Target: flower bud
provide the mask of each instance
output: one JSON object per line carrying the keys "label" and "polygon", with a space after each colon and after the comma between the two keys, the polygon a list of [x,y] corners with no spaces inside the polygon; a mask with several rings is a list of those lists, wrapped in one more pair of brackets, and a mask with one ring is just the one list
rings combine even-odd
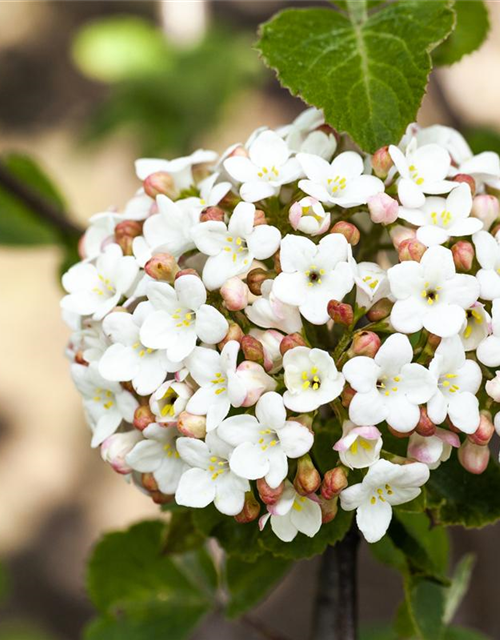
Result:
{"label": "flower bud", "polygon": [[297,472],[293,483],[296,491],[301,495],[306,496],[317,491],[321,484],[321,476],[315,467],[309,454],[305,454],[298,459],[297,468]]}
{"label": "flower bud", "polygon": [[267,373],[275,373],[282,368],[282,356],[280,350],[281,341],[283,340],[283,334],[276,330],[272,329],[265,330],[257,329],[252,329],[249,334],[260,341],[264,349],[264,367]]}
{"label": "flower bud", "polygon": [[248,304],[248,299],[249,291],[248,287],[239,277],[235,276],[227,280],[220,289],[220,293],[224,301],[226,308],[230,311],[239,311],[244,309]]}
{"label": "flower bud", "polygon": [[100,451],[102,459],[110,464],[113,469],[118,473],[125,475],[132,471],[131,467],[126,462],[126,457],[134,447],[142,438],[139,432],[135,430],[123,433],[116,433],[110,436],[101,444]]}
{"label": "flower bud", "polygon": [[278,249],[275,253],[273,257],[274,272],[278,275],[282,272],[281,262],[280,255],[280,249]]}
{"label": "flower bud", "polygon": [[433,436],[436,432],[436,425],[432,422],[428,416],[427,411],[425,407],[420,407],[420,418],[415,430],[420,436],[427,437]]}
{"label": "flower bud", "polygon": [[453,179],[454,182],[467,184],[469,186],[472,196],[474,196],[476,192],[476,184],[475,180],[471,175],[467,174],[457,174]]}
{"label": "flower bud", "polygon": [[229,325],[228,331],[226,335],[222,341],[217,344],[218,350],[222,350],[225,345],[230,341],[235,340],[233,341],[241,342],[242,337],[244,336],[244,332],[238,324],[234,322],[230,322]]}
{"label": "flower bud", "polygon": [[454,263],[457,270],[458,271],[463,273],[471,270],[475,254],[473,245],[469,242],[465,241],[457,241],[451,248]]}
{"label": "flower bud", "polygon": [[245,499],[244,506],[241,512],[233,518],[240,524],[244,524],[249,523],[257,519],[259,515],[260,511],[260,505],[253,494],[251,490],[245,493]]}
{"label": "flower bud", "polygon": [[312,426],[313,426],[314,419],[313,415],[309,414],[298,414],[300,415],[289,417],[287,421],[293,421],[297,422],[308,429],[309,431],[313,432]]}
{"label": "flower bud", "polygon": [[143,487],[146,491],[153,492],[158,491],[158,486],[156,481],[152,473],[143,473],[141,476],[141,483]]}
{"label": "flower bud", "polygon": [[254,337],[250,335],[246,335],[241,338],[240,343],[245,359],[263,365],[264,363],[264,349],[262,343]]}
{"label": "flower bud", "polygon": [[343,407],[347,409],[356,393],[356,391],[348,384],[346,384],[343,389],[341,393],[341,402]]}
{"label": "flower bud", "polygon": [[151,493],[151,497],[154,503],[160,505],[169,504],[173,502],[174,502],[174,496],[172,495],[168,495],[164,494],[159,491],[154,491],[152,492]]}
{"label": "flower bud", "polygon": [[322,496],[318,496],[317,499],[321,509],[322,517],[322,524],[326,524],[332,521],[336,517],[338,510],[338,497],[334,497],[331,499],[326,499]]}
{"label": "flower bud", "polygon": [[243,382],[246,388],[247,394],[245,399],[241,406],[246,407],[253,406],[264,393],[270,391],[274,391],[276,387],[276,383],[274,379],[266,373],[263,367],[258,363],[246,360],[239,365],[236,370],[238,375]]}
{"label": "flower bud", "polygon": [[412,239],[416,239],[416,230],[403,226],[399,225],[392,228],[389,232],[394,247],[398,250],[402,242],[406,240]]}
{"label": "flower bud", "polygon": [[404,240],[399,244],[398,250],[398,254],[400,261],[413,261],[420,262],[421,259],[427,248],[424,244],[415,239],[410,239]]}
{"label": "flower bud", "polygon": [[142,234],[142,223],[135,221],[125,220],[125,221],[118,223],[115,228],[115,239],[117,243],[121,248],[124,255],[133,255],[132,246],[134,238]]}
{"label": "flower bud", "polygon": [[171,283],[173,283],[176,275],[179,271],[178,265],[175,259],[172,255],[166,253],[162,253],[154,256],[147,262],[144,268],[147,274],[152,278],[156,280]]}
{"label": "flower bud", "polygon": [[461,465],[470,473],[478,475],[483,473],[487,468],[490,456],[490,451],[488,446],[486,445],[481,446],[473,443],[468,439],[466,439],[459,449],[458,452],[458,459]]}
{"label": "flower bud", "polygon": [[147,195],[154,199],[161,194],[165,195],[172,199],[173,199],[177,196],[177,192],[174,180],[168,172],[163,171],[159,171],[149,175],[143,182],[144,189]]}
{"label": "flower bud", "polygon": [[360,233],[356,226],[350,222],[344,221],[339,221],[334,224],[329,233],[338,233],[344,236],[350,245],[355,246],[359,243],[360,237]]}
{"label": "flower bud", "polygon": [[134,427],[140,431],[142,431],[151,424],[156,422],[156,417],[148,405],[141,405],[135,410],[133,422]]}
{"label": "flower bud", "polygon": [[480,416],[480,422],[477,430],[473,434],[469,434],[468,437],[469,441],[477,445],[487,445],[490,441],[493,436],[495,429],[491,418],[491,414],[486,411],[481,411]]}
{"label": "flower bud", "polygon": [[246,279],[247,284],[249,289],[252,294],[257,295],[261,295],[261,286],[264,281],[273,277],[273,274],[267,271],[262,268],[255,268],[248,273]]}
{"label": "flower bud", "polygon": [[339,466],[326,472],[321,485],[321,494],[326,500],[330,500],[333,496],[338,496],[342,490],[348,486],[348,481],[346,472],[344,468]]}
{"label": "flower bud", "polygon": [[389,146],[383,146],[376,151],[371,158],[371,162],[375,175],[381,179],[385,179],[394,163],[389,152]]}
{"label": "flower bud", "polygon": [[254,215],[254,226],[264,225],[268,224],[268,222],[265,215],[265,212],[259,209],[256,209]]}
{"label": "flower bud", "polygon": [[387,225],[393,223],[397,220],[399,208],[398,202],[387,194],[382,192],[368,198],[368,208],[372,222],[376,224],[380,224]]}
{"label": "flower bud", "polygon": [[186,268],[177,272],[175,276],[175,280],[179,279],[181,277],[188,275],[192,275],[197,277],[201,279],[199,274],[195,269],[191,268]]}
{"label": "flower bud", "polygon": [[472,206],[471,216],[476,218],[482,221],[484,230],[488,230],[494,222],[498,219],[500,211],[500,204],[498,198],[492,195],[479,195],[474,198]]}
{"label": "flower bud", "polygon": [[225,214],[224,210],[219,207],[215,206],[210,206],[203,209],[200,216],[200,222],[212,221],[216,221],[223,222],[225,218]]}
{"label": "flower bud", "polygon": [[263,503],[267,505],[273,505],[278,502],[282,495],[285,487],[284,481],[277,488],[271,488],[264,478],[258,479],[256,484],[259,496]]}
{"label": "flower bud", "polygon": [[374,358],[381,345],[381,341],[379,337],[376,333],[369,331],[363,331],[355,334],[353,338],[351,346],[348,352],[349,357],[360,356],[365,356]]}
{"label": "flower bud", "polygon": [[409,432],[401,432],[388,425],[388,431],[395,437],[401,439],[409,438],[414,432],[416,430],[413,430]]}
{"label": "flower bud", "polygon": [[497,372],[494,378],[486,382],[485,387],[486,392],[490,398],[491,398],[496,402],[500,403],[500,372]]}
{"label": "flower bud", "polygon": [[283,357],[287,351],[296,347],[301,346],[307,346],[301,334],[297,333],[293,333],[288,335],[283,338],[280,344],[280,352]]}
{"label": "flower bud", "polygon": [[369,310],[366,315],[370,322],[378,322],[385,319],[390,316],[394,303],[387,298],[382,298],[375,303]]}
{"label": "flower bud", "polygon": [[330,317],[335,323],[347,326],[350,326],[353,322],[354,318],[354,314],[352,306],[346,303],[342,303],[335,300],[330,300],[327,307],[327,312]]}
{"label": "flower bud", "polygon": [[185,436],[188,437],[200,439],[205,437],[206,433],[206,416],[201,416],[192,414],[186,411],[182,411],[178,416],[177,427],[180,433]]}

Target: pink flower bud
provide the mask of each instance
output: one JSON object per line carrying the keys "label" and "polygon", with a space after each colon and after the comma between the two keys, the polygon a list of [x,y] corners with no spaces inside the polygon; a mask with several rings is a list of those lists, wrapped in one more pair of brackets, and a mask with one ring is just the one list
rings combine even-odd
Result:
{"label": "pink flower bud", "polygon": [[368,200],[368,208],[372,222],[378,224],[388,225],[396,221],[398,217],[399,206],[397,201],[384,192],[371,196]]}
{"label": "pink flower bud", "polygon": [[244,333],[240,326],[234,322],[230,322],[229,325],[228,331],[226,335],[222,341],[217,344],[219,350],[222,350],[226,343],[233,340],[241,343],[241,340],[244,335]]}
{"label": "pink flower bud", "polygon": [[174,180],[170,174],[164,171],[158,171],[148,176],[143,182],[144,189],[147,195],[154,199],[161,194],[165,195],[172,199],[176,199],[177,193]]}
{"label": "pink flower bud", "polygon": [[333,521],[337,514],[338,510],[338,497],[334,497],[329,500],[320,495],[316,499],[320,506],[322,515],[322,524],[327,524],[332,521]]}
{"label": "pink flower bud", "polygon": [[381,341],[379,337],[376,333],[369,331],[363,331],[355,334],[350,348],[348,352],[349,357],[360,356],[365,356],[374,358],[381,345]]}
{"label": "pink flower bud", "polygon": [[471,216],[476,218],[482,221],[484,230],[488,230],[494,222],[498,219],[500,206],[498,198],[492,195],[477,195],[473,201]]}
{"label": "pink flower bud", "polygon": [[500,372],[497,372],[494,378],[486,382],[485,387],[486,393],[496,402],[500,403]]}
{"label": "pink flower bud", "polygon": [[341,402],[343,407],[347,409],[349,406],[356,393],[356,391],[348,384],[347,383],[344,387],[340,397],[341,397]]}
{"label": "pink flower bud", "polygon": [[143,473],[141,476],[141,483],[144,489],[149,492],[158,492],[158,486],[156,481],[152,473]]}
{"label": "pink flower bud", "polygon": [[366,315],[370,322],[377,322],[386,319],[391,313],[394,303],[387,298],[382,298],[375,303],[369,310]]}
{"label": "pink flower bud", "polygon": [[245,359],[262,365],[264,364],[264,349],[262,343],[254,337],[250,335],[246,335],[242,337],[240,342],[241,348],[244,355]]}
{"label": "pink flower bud", "polygon": [[468,439],[473,443],[477,445],[487,445],[490,441],[493,436],[495,429],[491,418],[491,414],[486,411],[481,411],[480,416],[480,422],[477,430],[473,434],[469,434]]}
{"label": "pink flower bud", "polygon": [[404,240],[399,244],[398,253],[400,261],[413,261],[420,262],[421,259],[427,248],[424,244],[415,239],[410,239]]}
{"label": "pink flower bud", "polygon": [[225,212],[220,207],[214,206],[209,206],[202,210],[200,217],[200,222],[212,221],[216,221],[223,222],[225,218]]}
{"label": "pink flower bud", "polygon": [[244,506],[241,512],[233,518],[240,524],[246,524],[251,522],[257,519],[259,515],[260,511],[260,505],[251,491],[245,492],[245,499]]}
{"label": "pink flower bud", "polygon": [[457,241],[451,248],[454,263],[457,271],[464,273],[471,270],[475,254],[473,245],[469,242],[465,241]]}
{"label": "pink flower bud", "polygon": [[478,475],[483,473],[487,468],[490,456],[490,451],[488,446],[486,445],[481,446],[473,443],[468,439],[466,439],[458,451],[458,458],[461,465],[470,473]]}
{"label": "pink flower bud", "polygon": [[474,196],[476,192],[476,183],[474,179],[471,175],[467,174],[457,174],[453,179],[454,182],[460,183],[464,183],[468,185],[470,189],[472,196]]}
{"label": "pink flower bud", "polygon": [[296,347],[301,346],[307,346],[304,340],[301,335],[302,334],[295,333],[285,336],[281,342],[280,347],[280,352],[283,357],[287,351]]}
{"label": "pink flower bud", "polygon": [[156,417],[148,405],[141,405],[135,410],[133,422],[134,427],[140,431],[142,431],[152,423],[156,422]]}
{"label": "pink flower bud", "polygon": [[388,426],[388,431],[395,437],[401,439],[409,438],[415,431],[416,430],[412,430],[411,432],[402,432],[398,431],[389,425]]}
{"label": "pink flower bud", "polygon": [[226,308],[230,311],[239,311],[245,309],[248,303],[249,288],[239,277],[235,276],[226,281],[219,291],[224,301]]}
{"label": "pink flower bud", "polygon": [[265,215],[265,212],[259,209],[256,209],[254,215],[254,226],[264,225],[268,224],[268,222]]}
{"label": "pink flower bud", "polygon": [[344,236],[350,245],[355,246],[359,243],[360,237],[360,233],[356,226],[350,222],[344,221],[339,221],[334,224],[329,233],[338,233]]}
{"label": "pink flower bud", "polygon": [[271,488],[263,478],[257,480],[257,488],[260,497],[263,503],[267,505],[272,505],[279,501],[283,493],[285,486],[283,481],[279,486],[275,488]]}
{"label": "pink flower bud", "polygon": [[392,228],[389,232],[394,247],[398,250],[401,243],[406,240],[415,239],[416,237],[416,230],[403,226],[399,225]]}
{"label": "pink flower bud", "polygon": [[173,283],[176,275],[179,271],[178,265],[175,259],[172,255],[166,253],[162,253],[154,256],[147,262],[144,268],[147,274],[152,278],[156,280],[171,283]]}
{"label": "pink flower bud", "polygon": [[117,224],[115,228],[115,240],[122,250],[124,255],[133,255],[132,246],[134,238],[142,234],[142,223],[135,221],[126,220]]}
{"label": "pink flower bud", "polygon": [[125,475],[130,473],[132,469],[126,462],[126,457],[137,443],[143,438],[137,430],[122,433],[116,433],[107,438],[101,445],[100,450],[101,456],[104,461],[110,464],[113,469],[118,473]]}
{"label": "pink flower bud", "polygon": [[272,278],[273,274],[269,272],[262,268],[255,268],[248,273],[246,279],[247,284],[249,289],[252,294],[257,295],[261,295],[261,290],[262,284],[266,279]]}
{"label": "pink flower bud", "polygon": [[348,481],[346,472],[343,467],[339,466],[326,472],[321,485],[321,494],[326,500],[330,500],[332,497],[337,496],[348,486]]}
{"label": "pink flower bud", "polygon": [[244,383],[246,387],[247,394],[242,406],[245,407],[253,406],[264,393],[268,391],[274,391],[276,387],[276,383],[274,379],[268,375],[260,364],[250,361],[244,361],[236,369],[238,375]]}
{"label": "pink flower bud", "polygon": [[436,432],[436,425],[432,422],[428,416],[427,411],[425,407],[420,407],[420,419],[415,430],[417,434],[424,437],[428,437],[433,436]]}
{"label": "pink flower bud", "polygon": [[195,269],[191,268],[187,268],[180,270],[176,273],[175,278],[175,280],[187,275],[192,275],[197,277],[201,279],[199,274]]}
{"label": "pink flower bud", "polygon": [[162,493],[159,491],[154,491],[150,494],[154,503],[160,505],[169,504],[173,502],[174,502],[174,496],[172,495],[166,495]]}
{"label": "pink flower bud", "polygon": [[342,303],[336,300],[332,300],[328,302],[327,310],[328,314],[335,323],[340,324],[346,326],[350,326],[353,322],[354,318],[354,314],[352,306],[346,303]]}
{"label": "pink flower bud", "polygon": [[388,146],[384,146],[377,150],[373,155],[371,161],[374,172],[376,176],[382,179],[385,179],[394,163],[389,152]]}
{"label": "pink flower bud", "polygon": [[296,491],[301,495],[306,496],[317,491],[321,484],[321,476],[315,467],[309,454],[305,454],[298,459],[297,464],[297,472],[293,483]]}
{"label": "pink flower bud", "polygon": [[267,373],[274,373],[281,369],[282,365],[282,356],[280,350],[281,343],[284,337],[283,334],[276,330],[272,329],[266,330],[252,329],[249,334],[260,341],[264,349],[264,367]]}
{"label": "pink flower bud", "polygon": [[206,433],[206,417],[192,414],[184,411],[179,414],[178,418],[177,427],[180,433],[187,437],[197,438],[200,439],[205,437]]}

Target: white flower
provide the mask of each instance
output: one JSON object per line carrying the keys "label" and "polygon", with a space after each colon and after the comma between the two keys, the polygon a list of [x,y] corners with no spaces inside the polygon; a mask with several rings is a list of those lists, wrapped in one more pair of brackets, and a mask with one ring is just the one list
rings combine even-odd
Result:
{"label": "white flower", "polygon": [[255,417],[248,414],[237,415],[226,419],[218,426],[217,435],[235,448],[230,458],[230,469],[239,476],[251,480],[263,478],[272,489],[278,487],[288,474],[288,458],[297,458],[308,452],[312,446],[314,437],[311,431],[296,421],[287,421],[282,397],[273,391],[261,396],[255,408]]}
{"label": "white flower", "polygon": [[320,129],[325,123],[323,113],[313,107],[302,112],[290,125],[281,128],[276,132],[284,138],[291,150],[296,153],[301,152],[313,154],[329,160],[334,153],[337,147],[337,141],[335,135]]}
{"label": "white flower", "polygon": [[431,469],[435,469],[443,462],[449,459],[453,448],[460,448],[460,440],[457,434],[441,428],[437,428],[434,435],[425,437],[415,432],[409,437],[407,456],[425,464]]}
{"label": "white flower", "polygon": [[106,462],[118,473],[123,475],[127,475],[131,473],[132,469],[126,461],[126,457],[133,448],[142,438],[141,432],[134,428],[133,430],[119,433],[115,433],[108,437],[101,445],[100,450],[101,458]]}
{"label": "white flower", "polygon": [[[493,379],[487,381],[485,385],[485,390],[489,397],[492,398],[495,402],[500,403],[500,371],[496,371]],[[495,427],[497,430],[497,432],[500,436],[500,429],[497,429],[497,425],[500,425],[500,413],[497,413],[495,419]]]}
{"label": "white flower", "polygon": [[170,495],[174,494],[177,488],[182,474],[188,469],[188,465],[181,459],[176,447],[177,442],[180,436],[176,426],[162,426],[153,422],[141,432],[145,439],[139,442],[126,457],[126,461],[131,468],[141,473],[151,473],[156,481],[159,489],[163,494]]}
{"label": "white flower", "polygon": [[458,334],[466,319],[465,309],[469,308],[479,297],[479,284],[473,276],[456,273],[451,251],[441,246],[436,246],[428,249],[424,254],[420,263],[413,261],[406,261],[389,269],[388,274],[392,293],[396,301],[391,313],[391,322],[396,330],[408,333],[419,331],[423,327],[433,334],[443,337],[447,337]]}
{"label": "white flower", "polygon": [[480,297],[486,300],[493,300],[500,297],[500,244],[496,238],[486,231],[481,231],[472,236],[476,251],[476,256],[481,268],[476,274],[476,277],[479,282],[481,291]]}
{"label": "white flower", "polygon": [[186,365],[192,377],[200,387],[189,400],[186,409],[190,413],[207,416],[207,431],[214,430],[227,415],[231,406],[236,407],[242,406],[247,394],[246,386],[237,374],[236,365],[239,343],[235,341],[229,341],[224,347],[220,354],[213,350],[202,347],[196,347],[192,353],[186,360]]}
{"label": "white flower", "polygon": [[166,349],[168,358],[175,362],[180,362],[192,352],[196,344],[198,338],[203,342],[209,344],[215,344],[221,341],[227,333],[228,323],[222,314],[213,306],[206,304],[207,292],[201,280],[196,275],[187,274],[176,279],[173,287],[167,283],[159,282],[152,282],[147,287],[147,296],[155,310],[146,318],[141,330],[141,341],[148,347],[156,349]]}
{"label": "white flower", "polygon": [[490,323],[491,319],[482,303],[476,302],[466,310],[466,321],[462,328],[460,336],[466,352],[476,350],[479,344],[488,336]]}
{"label": "white flower", "polygon": [[84,257],[88,260],[97,258],[103,251],[106,245],[114,241],[114,233],[116,225],[119,221],[125,219],[121,215],[114,212],[104,212],[93,215],[89,221],[89,225],[79,243],[79,250]]}
{"label": "white flower", "polygon": [[259,225],[254,228],[255,205],[247,203],[239,203],[235,208],[227,226],[223,222],[211,221],[200,223],[193,231],[193,239],[198,249],[209,257],[203,270],[203,281],[209,290],[214,290],[222,286],[226,280],[249,270],[254,259],[262,260],[268,258],[274,254],[279,246],[281,235],[277,228],[269,225]]}
{"label": "white flower", "polygon": [[318,532],[321,527],[322,519],[321,507],[317,501],[310,497],[302,496],[296,492],[292,484],[286,480],[284,492],[276,504],[268,506],[268,513],[259,519],[259,527],[262,530],[270,518],[272,530],[278,538],[284,542],[289,542],[295,539],[299,532],[309,537],[314,537]]}
{"label": "white flower", "polygon": [[168,380],[163,384],[151,395],[150,402],[150,409],[156,417],[158,423],[169,423],[176,422],[179,415],[186,407],[187,403],[193,392],[192,388],[186,383],[173,380]]}
{"label": "white flower", "polygon": [[93,433],[91,445],[94,449],[115,432],[123,420],[132,424],[135,410],[138,406],[138,402],[131,393],[125,390],[117,383],[104,380],[99,373],[97,363],[92,363],[88,366],[76,364],[71,365],[71,374],[75,385],[83,397],[83,403],[88,421]]}
{"label": "white flower", "polygon": [[298,332],[302,329],[302,322],[300,313],[297,307],[285,304],[279,300],[273,292],[273,280],[270,279],[263,282],[261,288],[262,295],[254,300],[252,305],[246,307],[245,312],[251,322],[262,328],[271,328],[278,329],[287,334]]}
{"label": "white flower", "polygon": [[244,386],[246,394],[245,398],[241,406],[246,407],[253,406],[264,393],[276,390],[277,383],[275,379],[267,374],[262,365],[245,359],[236,369],[236,373],[239,379]]}
{"label": "white flower", "polygon": [[137,177],[141,180],[145,180],[150,175],[160,171],[169,173],[173,179],[175,186],[178,191],[191,187],[194,182],[192,171],[192,167],[199,164],[212,163],[217,159],[217,152],[200,149],[189,156],[176,158],[172,160],[157,159],[149,158],[143,158],[136,161],[135,165]]}
{"label": "white flower", "polygon": [[309,195],[323,202],[334,204],[347,208],[365,204],[371,196],[384,191],[384,183],[375,176],[363,175],[365,169],[362,157],[353,151],[346,151],[335,157],[331,164],[322,158],[315,155],[300,152],[297,157],[307,178],[299,182],[299,188]]}
{"label": "white flower", "polygon": [[417,142],[414,138],[409,144],[405,154],[397,147],[392,144],[389,148],[389,152],[400,175],[398,186],[398,194],[401,204],[405,207],[412,209],[423,207],[425,201],[425,193],[434,195],[447,193],[459,184],[446,180],[451,164],[450,154],[443,148],[436,144],[429,144],[417,148]]}
{"label": "white flower", "polygon": [[319,325],[324,324],[330,319],[327,310],[328,302],[333,299],[340,301],[353,287],[354,281],[352,270],[347,261],[350,256],[350,247],[343,235],[335,233],[324,237],[317,246],[310,240],[301,236],[287,235],[281,243],[280,259],[282,271],[274,280],[273,293],[280,300],[286,304],[298,306],[301,314],[312,323]]}
{"label": "white flower", "polygon": [[313,236],[319,235],[325,233],[329,228],[331,217],[330,213],[325,211],[321,203],[314,198],[307,196],[296,202],[293,203],[289,211],[289,221],[294,230],[298,230],[306,234]]}
{"label": "white flower", "polygon": [[240,194],[243,200],[250,202],[255,202],[278,194],[281,186],[297,180],[301,175],[301,169],[296,159],[291,157],[291,151],[284,140],[273,131],[267,130],[258,134],[250,144],[248,151],[248,157],[242,156],[233,156],[226,159],[223,164],[226,171],[232,178],[241,183]]}
{"label": "white flower", "polygon": [[199,183],[198,187],[200,194],[199,198],[190,198],[201,210],[206,207],[218,205],[221,200],[227,195],[231,188],[231,183],[224,181],[219,183],[217,182],[220,176],[220,173],[214,173]]}
{"label": "white flower", "polygon": [[392,516],[392,507],[411,501],[421,493],[420,487],[429,480],[429,469],[427,465],[418,462],[402,465],[394,464],[386,460],[380,460],[369,468],[368,472],[361,483],[350,486],[340,494],[341,506],[344,510],[350,511],[356,509],[356,520],[359,528],[368,542],[373,543],[381,539],[385,534],[389,526]]}
{"label": "white flower", "polygon": [[480,418],[478,400],[476,394],[480,386],[482,378],[480,367],[475,361],[466,359],[462,343],[458,335],[450,338],[443,339],[437,349],[434,357],[429,366],[430,371],[437,381],[438,388],[427,404],[428,417],[436,424],[443,423],[447,414],[455,427],[468,434],[474,433],[478,429]]}
{"label": "white flower", "polygon": [[357,356],[348,361],[343,368],[343,375],[356,392],[349,406],[349,417],[355,424],[362,425],[377,424],[385,420],[394,429],[401,432],[409,432],[415,428],[420,418],[419,405],[429,400],[436,390],[436,382],[432,374],[420,364],[412,363],[413,352],[409,339],[401,334],[392,334],[381,346],[374,359],[364,356]]}
{"label": "white flower", "polygon": [[61,307],[65,310],[82,315],[92,315],[95,320],[100,320],[115,307],[119,304],[120,300],[130,292],[135,283],[139,268],[135,259],[129,255],[124,257],[120,247],[116,244],[109,244],[93,265],[91,262],[81,262],[73,266],[62,277],[63,286],[68,293],[61,301]]}
{"label": "white flower", "polygon": [[354,280],[356,287],[356,303],[359,308],[370,309],[377,301],[390,295],[390,288],[386,270],[375,263],[368,262],[364,262],[356,264],[354,260],[351,260],[351,265],[354,275]]}
{"label": "white flower", "polygon": [[81,324],[79,328],[71,334],[70,345],[73,360],[79,350],[82,357],[88,363],[99,360],[110,344],[109,341],[103,332],[101,322],[95,321],[88,318],[77,317]]}
{"label": "white flower", "polygon": [[496,367],[500,365],[500,299],[494,299],[492,305],[492,315],[491,330],[492,334],[487,337],[478,345],[476,354],[479,361],[488,367]]}
{"label": "white flower", "polygon": [[325,351],[317,348],[311,349],[304,347],[296,347],[286,352],[283,359],[283,364],[285,373],[284,379],[287,390],[284,395],[284,403],[287,408],[298,413],[313,411],[321,406],[330,402],[341,394],[344,384],[344,376],[339,373],[331,356]]}
{"label": "white flower", "polygon": [[184,472],[180,480],[175,496],[177,504],[195,508],[204,508],[213,502],[215,506],[221,513],[232,516],[239,514],[243,510],[245,494],[250,488],[248,480],[241,478],[232,472],[229,466],[229,459],[232,451],[231,447],[213,432],[207,434],[205,442],[192,438],[178,438],[177,443],[177,449],[183,459],[191,468]]}
{"label": "white flower", "polygon": [[482,229],[483,223],[476,218],[469,217],[472,207],[472,198],[470,189],[467,184],[462,183],[457,188],[453,189],[446,199],[441,197],[427,197],[423,205],[417,209],[411,209],[399,206],[399,217],[417,226],[417,239],[427,246],[438,245],[448,241],[451,237],[472,235]]}
{"label": "white flower", "polygon": [[251,329],[249,332],[250,335],[260,341],[264,350],[264,366],[267,372],[274,374],[281,370],[283,357],[280,350],[280,346],[283,339],[283,334],[272,329],[271,330]]}
{"label": "white flower", "polygon": [[472,176],[476,183],[476,188],[480,189],[485,185],[489,186],[496,189],[500,188],[500,159],[497,153],[489,151],[485,151],[469,158],[463,161],[455,171],[457,174],[467,174]]}
{"label": "white flower", "polygon": [[339,456],[342,463],[352,469],[360,469],[368,467],[379,459],[383,442],[379,429],[374,426],[358,426],[349,420],[343,422],[343,432],[342,437],[335,444],[333,449],[339,452]]}

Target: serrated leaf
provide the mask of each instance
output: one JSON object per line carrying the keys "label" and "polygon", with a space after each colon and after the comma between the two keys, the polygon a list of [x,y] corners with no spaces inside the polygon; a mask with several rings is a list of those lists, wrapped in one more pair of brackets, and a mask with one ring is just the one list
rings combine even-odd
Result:
{"label": "serrated leaf", "polygon": [[234,557],[229,557],[226,566],[226,580],[229,597],[226,612],[229,617],[237,617],[249,610],[265,598],[275,585],[280,581],[291,566],[291,562],[281,558],[277,558],[268,553],[259,557],[256,562],[246,562]]}
{"label": "serrated leaf", "polygon": [[393,2],[370,14],[363,11],[364,1],[348,1],[349,16],[331,9],[288,9],[278,14],[262,27],[260,40],[257,46],[267,64],[275,70],[281,83],[295,95],[302,97],[306,102],[324,110],[327,122],[341,132],[347,132],[364,151],[372,152],[384,145],[398,142],[409,122],[414,120],[426,88],[428,75],[432,67],[430,52],[447,37],[454,25],[454,13],[448,0],[406,0]]}
{"label": "serrated leaf", "polygon": [[472,575],[476,557],[472,554],[467,554],[461,558],[454,571],[451,584],[446,596],[444,619],[445,624],[450,623],[459,607],[468,589]]}
{"label": "serrated leaf", "polygon": [[456,14],[456,27],[449,37],[434,51],[433,56],[434,63],[437,65],[450,65],[457,62],[464,56],[471,53],[480,47],[486,38],[490,27],[488,11],[483,0],[456,0],[453,6]]}
{"label": "serrated leaf", "polygon": [[495,461],[491,460],[485,472],[479,476],[467,472],[459,463],[455,455],[446,464],[431,472],[430,479],[426,486],[428,493],[432,498],[431,502],[438,505],[434,511],[435,516],[442,525],[462,525],[469,528],[478,528],[495,522],[500,519],[500,467]]}

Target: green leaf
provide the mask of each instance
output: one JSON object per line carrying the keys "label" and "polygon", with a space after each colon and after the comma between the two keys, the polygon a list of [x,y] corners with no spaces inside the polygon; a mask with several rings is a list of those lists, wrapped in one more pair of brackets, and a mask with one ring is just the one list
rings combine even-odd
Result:
{"label": "green leaf", "polygon": [[464,56],[471,53],[480,47],[487,35],[490,27],[488,11],[483,0],[457,0],[453,6],[456,13],[456,27],[449,37],[433,52],[433,60],[436,65],[449,65],[459,61]]}
{"label": "green leaf", "polygon": [[453,575],[451,585],[447,593],[445,606],[444,621],[447,625],[451,622],[463,599],[468,589],[472,575],[476,557],[472,554],[466,554],[459,562],[456,567]]}
{"label": "green leaf", "polygon": [[480,475],[475,475],[467,472],[459,463],[454,455],[448,462],[432,472],[427,486],[428,496],[432,496],[432,503],[438,505],[434,511],[434,516],[440,524],[449,525],[459,525],[478,528],[494,522],[500,519],[500,467],[493,459],[484,473]]}
{"label": "green leaf", "polygon": [[470,629],[463,627],[450,627],[445,630],[443,640],[491,640],[487,636],[475,630]]}
{"label": "green leaf", "polygon": [[399,640],[395,631],[392,627],[379,625],[369,624],[371,625],[362,626],[360,630],[360,640]]}
{"label": "green leaf", "polygon": [[465,136],[472,150],[476,155],[484,151],[493,151],[500,154],[500,132],[486,128],[475,128],[466,131],[466,135]]}
{"label": "green leaf", "polygon": [[233,557],[228,557],[226,568],[226,579],[229,596],[226,612],[229,617],[238,617],[253,607],[266,597],[275,585],[280,581],[291,566],[291,561],[275,557],[270,554],[266,554],[259,557],[256,562],[246,562]]}
{"label": "green leaf", "polygon": [[[48,222],[42,219],[30,208],[0,185],[0,244],[16,246],[58,244],[61,240],[61,234]],[[64,200],[56,188],[35,161],[26,155],[12,153],[3,156],[0,160],[5,168],[15,177],[24,183],[29,189],[43,197],[63,212],[65,208]]]}
{"label": "green leaf", "polygon": [[440,640],[444,630],[443,616],[445,607],[444,592],[444,588],[434,582],[427,580],[416,579],[418,580],[405,580],[405,588],[406,600],[410,617],[418,637],[422,640]]}
{"label": "green leaf", "polygon": [[53,636],[46,633],[37,627],[29,623],[18,620],[11,620],[13,621],[2,622],[0,625],[0,640],[54,640]]}
{"label": "green leaf", "polygon": [[145,75],[157,74],[162,72],[172,64],[172,56],[166,40],[161,32],[154,24],[135,16],[113,16],[85,25],[78,33],[73,43],[72,55],[75,63],[84,74],[93,79],[105,82],[115,82],[141,78]]}
{"label": "green leaf", "polygon": [[262,27],[260,40],[257,46],[267,64],[275,70],[281,83],[295,95],[299,95],[307,102],[324,110],[327,122],[340,131],[347,132],[364,151],[372,152],[384,145],[398,142],[409,122],[414,120],[424,94],[431,65],[430,52],[447,37],[454,25],[454,14],[449,0],[406,0],[390,3],[371,14],[367,14],[365,1],[350,0],[347,4],[348,16],[330,9],[289,9],[279,13]]}
{"label": "green leaf", "polygon": [[165,554],[183,553],[201,547],[206,537],[200,531],[195,528],[193,521],[193,510],[183,510],[181,511],[174,511],[170,520],[165,543],[163,549]]}

